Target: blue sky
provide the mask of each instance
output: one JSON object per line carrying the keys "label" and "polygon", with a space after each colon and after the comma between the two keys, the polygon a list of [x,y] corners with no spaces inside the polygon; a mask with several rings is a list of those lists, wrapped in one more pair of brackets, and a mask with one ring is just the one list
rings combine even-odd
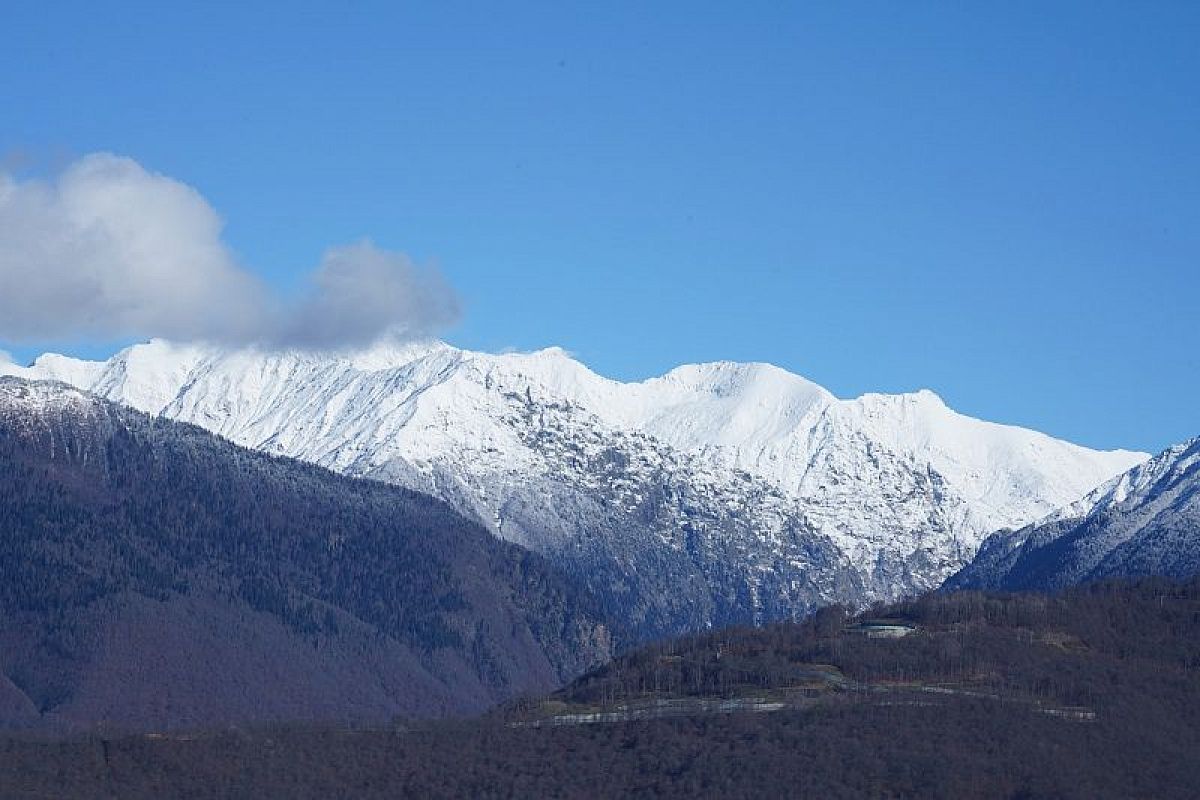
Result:
{"label": "blue sky", "polygon": [[[639,379],[683,362],[725,359],[770,361],[807,376],[842,396],[930,387],[966,414],[1031,426],[1089,445],[1154,449],[1199,433],[1200,339],[1195,319],[1200,241],[1200,5],[1192,3],[440,3],[210,4],[190,10],[166,4],[26,4],[6,11],[0,61],[0,156],[13,174],[49,173],[90,152],[112,151],[194,187],[225,220],[224,237],[242,264],[285,292],[295,292],[326,248],[364,239],[438,267],[462,297],[464,315],[446,339],[479,350],[563,345],[603,375]],[[49,346],[90,355],[106,354],[113,342],[0,342],[22,360]]]}

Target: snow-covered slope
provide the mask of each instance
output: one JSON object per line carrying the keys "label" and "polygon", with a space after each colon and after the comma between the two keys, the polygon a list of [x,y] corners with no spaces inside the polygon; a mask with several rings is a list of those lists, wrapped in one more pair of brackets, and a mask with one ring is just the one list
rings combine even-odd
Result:
{"label": "snow-covered slope", "polygon": [[238,443],[315,462],[346,473],[382,478],[436,494],[481,519],[498,534],[547,554],[612,592],[612,601],[630,606],[649,633],[726,621],[788,616],[832,600],[859,603],[931,588],[967,562],[986,533],[1041,518],[1144,459],[1139,453],[1091,451],[1027,430],[983,422],[956,414],[931,392],[840,400],[819,386],[771,365],[724,362],[684,366],[644,383],[621,383],[600,377],[559,349],[500,355],[466,352],[439,342],[387,343],[356,353],[230,351],[155,341],[129,348],[102,364],[44,355],[32,367],[0,366],[13,375],[66,381],[137,408],[204,426]]}
{"label": "snow-covered slope", "polygon": [[1184,578],[1200,572],[1200,437],[1169,449],[1096,489],[1084,498],[1034,524],[1015,531],[1000,531],[987,539],[975,560],[947,582],[948,588],[1052,589],[1100,578],[1151,575]]}

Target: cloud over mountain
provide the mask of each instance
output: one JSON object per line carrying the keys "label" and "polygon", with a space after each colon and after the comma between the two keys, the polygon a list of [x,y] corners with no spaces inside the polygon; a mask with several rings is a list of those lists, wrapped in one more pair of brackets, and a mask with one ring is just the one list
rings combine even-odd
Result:
{"label": "cloud over mountain", "polygon": [[94,153],[74,162],[52,180],[18,178],[0,173],[0,337],[19,342],[87,336],[148,336],[270,346],[335,347],[365,344],[390,331],[416,336],[433,333],[457,320],[458,298],[436,271],[418,266],[401,254],[384,251],[367,242],[329,249],[310,277],[308,290],[299,300],[286,301],[237,261],[221,237],[222,220],[201,194],[180,181],[147,170],[130,158]]}

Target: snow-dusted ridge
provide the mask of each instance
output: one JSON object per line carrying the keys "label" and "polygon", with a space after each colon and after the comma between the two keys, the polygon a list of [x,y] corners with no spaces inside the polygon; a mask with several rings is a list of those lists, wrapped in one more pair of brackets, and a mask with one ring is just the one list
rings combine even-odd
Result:
{"label": "snow-dusted ridge", "polygon": [[[934,587],[968,560],[986,534],[1041,518],[1147,458],[1144,453],[1093,451],[1029,430],[974,420],[952,411],[931,391],[840,400],[818,385],[772,365],[723,362],[681,366],[658,378],[627,384],[599,376],[558,348],[500,355],[464,351],[440,342],[385,342],[358,352],[325,353],[230,350],[156,340],[126,349],[104,363],[44,355],[28,368],[0,363],[0,373],[63,381],[146,411],[202,425],[238,443],[315,462],[345,473],[383,478],[437,494],[484,521],[496,532],[612,582],[631,575],[629,593],[654,584],[646,625],[655,629],[735,618],[788,615],[829,600],[863,601]],[[711,589],[723,597],[694,620],[656,592],[696,598]],[[611,571],[593,569],[603,560]]]}
{"label": "snow-dusted ridge", "polygon": [[947,582],[948,588],[1052,589],[1101,578],[1154,575],[1183,579],[1200,572],[1200,437],[1168,449],[1097,488],[1087,496],[1020,530],[996,532],[985,541],[974,561]]}

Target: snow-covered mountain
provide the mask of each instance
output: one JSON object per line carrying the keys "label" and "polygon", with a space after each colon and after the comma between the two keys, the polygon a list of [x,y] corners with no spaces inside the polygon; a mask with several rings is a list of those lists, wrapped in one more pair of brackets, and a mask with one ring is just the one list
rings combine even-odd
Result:
{"label": "snow-covered mountain", "polygon": [[1152,459],[1111,480],[1082,499],[1032,525],[1016,531],[1001,531],[987,538],[974,561],[946,583],[949,588],[1053,589],[1101,578],[1155,575],[1185,579],[1200,572],[1200,437],[1167,450]]}
{"label": "snow-covered mountain", "polygon": [[985,535],[997,529],[1019,527],[1079,498],[1099,484],[1144,460],[1143,453],[1092,451],[1028,430],[975,420],[955,413],[930,391],[839,400],[814,383],[770,365],[723,362],[684,366],[646,382],[622,383],[599,377],[559,348],[503,356],[464,351],[439,342],[385,343],[354,353],[234,351],[156,341],[129,348],[103,363],[46,355],[27,368],[0,364],[0,371],[28,378],[60,380],[145,411],[198,424],[243,445],[307,460],[352,475],[379,478],[435,494],[486,523],[497,535],[546,553],[605,596],[647,635],[721,623],[793,616],[827,602],[865,603],[935,587],[969,560]]}

